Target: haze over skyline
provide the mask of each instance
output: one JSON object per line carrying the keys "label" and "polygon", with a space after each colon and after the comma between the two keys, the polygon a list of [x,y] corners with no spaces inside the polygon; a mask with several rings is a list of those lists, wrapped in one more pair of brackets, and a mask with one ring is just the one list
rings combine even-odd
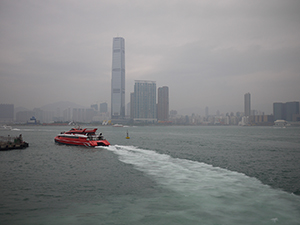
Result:
{"label": "haze over skyline", "polygon": [[260,110],[268,114],[272,113],[273,102],[300,101],[300,16],[299,12],[300,1],[281,1],[277,0],[255,1],[201,1],[197,0],[179,1],[136,0],[130,1],[113,0],[95,1],[91,0],[85,1],[29,1],[1,0],[0,5],[0,104],[13,104],[17,107],[33,108],[60,101],[70,101],[88,107],[92,104],[106,102],[110,105],[111,92],[112,44],[113,37],[123,37],[125,41],[126,96],[125,105],[130,101],[129,92],[133,92],[134,80],[149,80],[156,81],[157,87],[169,86],[170,109],[203,114],[207,105],[212,115],[217,109],[223,112],[244,111],[244,94],[249,92],[251,96],[251,109]]}

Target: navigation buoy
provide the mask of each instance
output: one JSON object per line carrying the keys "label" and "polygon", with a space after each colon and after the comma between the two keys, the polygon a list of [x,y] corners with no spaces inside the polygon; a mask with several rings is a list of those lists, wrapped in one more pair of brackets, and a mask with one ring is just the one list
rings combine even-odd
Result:
{"label": "navigation buoy", "polygon": [[126,139],[130,139],[128,132],[128,131],[127,129],[127,134]]}

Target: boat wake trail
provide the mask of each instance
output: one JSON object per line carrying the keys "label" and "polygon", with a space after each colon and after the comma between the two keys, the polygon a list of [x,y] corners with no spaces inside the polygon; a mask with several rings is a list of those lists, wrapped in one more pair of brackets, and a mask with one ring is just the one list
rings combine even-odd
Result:
{"label": "boat wake trail", "polygon": [[275,221],[291,224],[297,224],[300,220],[299,211],[300,201],[299,197],[287,193],[280,190],[276,190],[266,185],[263,185],[259,180],[247,176],[243,174],[216,167],[203,163],[184,159],[174,158],[165,154],[160,154],[154,151],[141,149],[133,146],[124,146],[114,145],[106,148],[118,155],[121,162],[133,165],[136,169],[141,171],[148,175],[160,185],[182,196],[193,205],[203,212],[207,213],[214,212],[224,218],[229,215],[239,217],[241,214],[254,217],[247,222],[257,222],[261,223],[263,221],[267,224],[271,224]]}

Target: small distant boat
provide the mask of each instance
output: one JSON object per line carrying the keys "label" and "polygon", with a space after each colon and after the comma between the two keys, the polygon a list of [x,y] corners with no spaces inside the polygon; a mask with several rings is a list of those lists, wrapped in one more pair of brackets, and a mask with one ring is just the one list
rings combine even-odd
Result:
{"label": "small distant boat", "polygon": [[13,128],[10,126],[4,125],[1,127],[5,130],[11,130]]}
{"label": "small distant boat", "polygon": [[71,145],[82,146],[90,147],[101,146],[109,146],[110,144],[107,140],[103,138],[102,133],[98,135],[96,135],[97,128],[93,129],[89,129],[85,128],[86,129],[77,128],[73,128],[69,131],[65,132],[63,132],[54,138],[55,142],[59,144]]}
{"label": "small distant boat", "polygon": [[121,124],[114,124],[113,127],[123,127],[123,125]]}
{"label": "small distant boat", "polygon": [[23,140],[21,133],[18,137],[9,137],[11,136],[5,137],[0,136],[0,151],[12,150],[17,149],[23,149],[29,147],[29,144]]}

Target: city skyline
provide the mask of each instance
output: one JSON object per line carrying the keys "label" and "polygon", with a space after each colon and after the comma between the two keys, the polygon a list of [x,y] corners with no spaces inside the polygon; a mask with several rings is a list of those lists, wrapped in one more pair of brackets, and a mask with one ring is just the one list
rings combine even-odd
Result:
{"label": "city skyline", "polygon": [[[218,111],[214,114],[208,114],[209,109],[206,107],[205,117],[199,114],[185,115],[181,115],[172,109],[168,115],[168,87],[158,87],[158,96],[156,104],[156,81],[136,81],[135,88],[135,92],[131,94],[131,104],[127,104],[127,107],[131,108],[123,122],[130,123],[134,122],[161,123],[185,124],[202,125],[256,125],[271,126],[275,121],[284,120],[290,122],[295,122],[300,121],[299,106],[300,102],[273,103],[273,114],[267,115],[262,112],[251,110],[251,115],[247,115],[243,112],[225,113]],[[100,103],[100,109],[97,104],[90,105],[90,108],[79,108],[76,104],[71,107],[70,102],[65,102],[62,109],[57,104],[52,110],[48,107],[42,109],[36,108],[33,110],[14,111],[14,104],[0,104],[0,122],[34,123],[29,121],[33,120],[39,123],[53,123],[54,120],[59,123],[64,122],[64,123],[73,121],[80,122],[90,122],[103,123],[111,119],[107,110],[107,103]],[[245,103],[249,103],[249,99],[245,98]],[[249,97],[250,93],[243,95]],[[69,105],[67,108],[65,104]],[[168,119],[170,115],[171,120]]]}
{"label": "city skyline", "polygon": [[2,32],[0,39],[0,104],[13,104],[17,107],[39,108],[45,105],[61,101],[70,101],[87,107],[98,102],[106,102],[111,106],[112,38],[120,36],[126,38],[126,82],[125,104],[130,101],[130,93],[133,92],[134,80],[155,80],[158,87],[166,86],[170,88],[170,110],[174,109],[183,114],[204,114],[206,105],[213,115],[218,109],[222,112],[243,112],[243,95],[247,92],[251,93],[251,108],[271,115],[274,102],[300,101],[300,67],[298,61],[300,54],[300,16],[297,10],[300,6],[298,1],[265,0],[263,4],[259,1],[243,2],[234,0],[229,2],[193,1],[176,2],[168,1],[134,1],[131,5],[123,1],[98,2],[90,0],[84,2],[75,0],[71,3],[63,0],[59,2],[19,1],[2,0],[0,4],[1,23],[0,28]]}

